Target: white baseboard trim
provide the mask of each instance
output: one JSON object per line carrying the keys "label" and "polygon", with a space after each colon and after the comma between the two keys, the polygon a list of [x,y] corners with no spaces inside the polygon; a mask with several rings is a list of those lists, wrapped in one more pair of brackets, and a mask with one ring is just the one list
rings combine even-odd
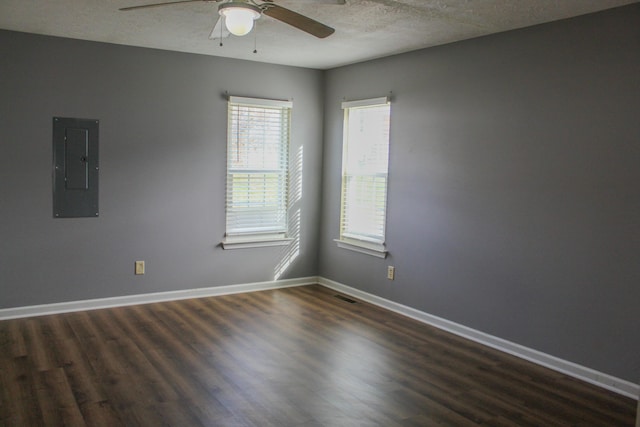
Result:
{"label": "white baseboard trim", "polygon": [[640,399],[640,385],[579,365],[491,335],[424,312],[412,308],[345,285],[323,277],[318,277],[318,283],[324,286],[400,314],[468,339],[548,368],[625,396],[634,399]]}
{"label": "white baseboard trim", "polygon": [[10,308],[0,309],[0,320],[20,318],[80,311],[168,301],[242,293],[298,286],[317,284],[319,279],[315,276],[310,277],[232,285],[184,290],[132,295],[58,303]]}

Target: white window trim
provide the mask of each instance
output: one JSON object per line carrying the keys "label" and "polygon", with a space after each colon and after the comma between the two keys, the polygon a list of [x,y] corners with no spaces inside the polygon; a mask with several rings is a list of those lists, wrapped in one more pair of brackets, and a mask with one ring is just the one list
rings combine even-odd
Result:
{"label": "white window trim", "polygon": [[384,244],[369,242],[364,241],[355,239],[343,238],[341,239],[334,239],[338,247],[341,248],[385,259],[388,253]]}
{"label": "white window trim", "polygon": [[221,243],[223,249],[240,249],[279,246],[285,246],[295,239],[288,238],[283,233],[259,235],[258,234],[250,235],[226,236]]}
{"label": "white window trim", "polygon": [[[351,238],[342,235],[341,238],[334,239],[338,247],[348,250],[384,259],[387,257],[388,251],[384,242],[370,242],[363,240]],[[379,97],[377,98],[373,98],[342,102],[341,107],[343,110],[349,108],[365,107],[390,103],[390,97]],[[343,132],[347,132],[347,129],[343,129]]]}
{"label": "white window trim", "polygon": [[[295,239],[287,237],[287,233],[248,233],[246,234],[227,234],[220,244],[222,248],[226,250],[255,248],[281,246],[287,246]],[[276,107],[293,109],[293,101],[279,100],[256,98],[239,97],[235,96],[229,96],[228,102],[262,107]]]}
{"label": "white window trim", "polygon": [[366,107],[370,106],[386,104],[390,103],[389,97],[380,97],[378,98],[374,98],[359,100],[350,101],[346,101],[342,102],[342,109],[361,107]]}
{"label": "white window trim", "polygon": [[268,107],[293,108],[293,101],[277,100],[270,99],[252,98],[232,96],[229,96],[229,102],[254,106]]}

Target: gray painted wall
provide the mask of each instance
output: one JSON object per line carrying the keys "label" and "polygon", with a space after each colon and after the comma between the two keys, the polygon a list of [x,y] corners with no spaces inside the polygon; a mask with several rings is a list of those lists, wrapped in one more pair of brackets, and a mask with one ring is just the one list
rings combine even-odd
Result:
{"label": "gray painted wall", "polygon": [[[634,382],[640,375],[640,4],[600,13],[330,70],[326,78],[324,167],[320,275],[467,326]],[[386,95],[393,90],[387,242],[390,256],[383,260],[337,248],[332,239],[338,237],[342,123],[341,101]],[[386,281],[386,265],[396,265],[396,280]]]}
{"label": "gray painted wall", "polygon": [[[234,95],[293,99],[292,150],[295,157],[303,146],[303,197],[292,209],[301,211],[299,254],[280,278],[304,277],[317,274],[317,243],[322,151],[322,71],[63,39],[0,31],[0,257],[0,308],[105,297],[273,280],[280,265],[291,256],[285,247],[227,251],[217,247],[224,234],[226,127],[227,111],[224,90]],[[52,219],[52,120],[54,116],[100,119],[100,217],[87,219]],[[145,260],[147,272],[145,276],[134,276],[134,260]]]}

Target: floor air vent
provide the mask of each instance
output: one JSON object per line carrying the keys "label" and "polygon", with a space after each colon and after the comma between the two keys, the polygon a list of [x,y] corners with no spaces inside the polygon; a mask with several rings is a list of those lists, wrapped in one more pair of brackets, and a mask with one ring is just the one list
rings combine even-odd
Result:
{"label": "floor air vent", "polygon": [[348,303],[353,304],[357,302],[354,300],[341,295],[333,295],[337,298]]}

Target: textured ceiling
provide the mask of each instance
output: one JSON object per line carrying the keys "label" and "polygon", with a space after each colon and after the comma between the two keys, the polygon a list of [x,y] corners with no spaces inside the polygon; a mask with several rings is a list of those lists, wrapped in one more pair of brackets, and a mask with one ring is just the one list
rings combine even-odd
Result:
{"label": "textured ceiling", "polygon": [[[155,0],[0,0],[0,28],[4,29],[80,39],[195,53],[314,68],[325,69],[365,60],[561,19],[638,2],[638,0],[347,0],[342,6],[334,0],[274,0],[277,4],[313,18],[336,29],[334,34],[325,39],[318,39],[264,15],[257,24],[257,36],[230,37],[223,40],[224,46],[220,47],[219,42],[208,38],[217,18],[217,3],[198,2],[124,12],[117,10],[122,7],[151,3]],[[253,53],[255,41],[258,53]]]}

